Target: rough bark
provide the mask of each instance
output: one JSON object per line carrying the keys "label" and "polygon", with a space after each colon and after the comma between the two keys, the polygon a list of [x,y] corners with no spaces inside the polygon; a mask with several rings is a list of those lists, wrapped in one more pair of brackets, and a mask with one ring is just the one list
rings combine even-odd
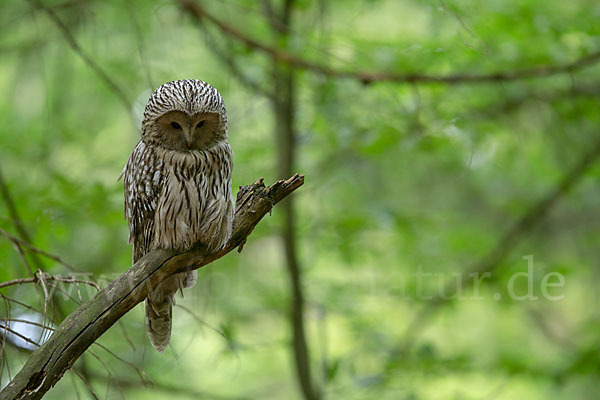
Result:
{"label": "rough bark", "polygon": [[163,250],[156,250],[147,254],[132,266],[129,270],[114,281],[91,300],[80,307],[65,319],[47,342],[31,354],[23,368],[0,394],[0,400],[25,399],[40,399],[51,387],[55,385],[87,348],[133,307],[145,299],[149,290],[158,283],[173,274],[202,267],[220,258],[235,248],[241,249],[247,238],[257,224],[273,207],[278,202],[303,184],[305,177],[297,174],[286,180],[279,181],[269,187],[264,186],[262,179],[249,186],[240,188],[236,203],[236,210],[232,237],[225,248],[215,253],[208,253],[202,245],[185,253]]}

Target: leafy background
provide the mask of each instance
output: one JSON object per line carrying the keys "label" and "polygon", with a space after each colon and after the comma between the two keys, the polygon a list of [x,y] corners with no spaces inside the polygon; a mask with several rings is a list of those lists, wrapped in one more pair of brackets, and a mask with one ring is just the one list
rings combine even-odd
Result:
{"label": "leafy background", "polygon": [[[457,300],[435,302],[428,299],[466,275],[534,205],[543,200],[599,140],[599,95],[600,4],[587,0],[420,1],[412,0],[292,1],[289,36],[278,35],[267,9],[281,9],[280,1],[229,0],[197,2],[211,15],[257,41],[321,65],[352,73],[341,79],[302,68],[295,69],[295,170],[306,175],[306,184],[295,194],[296,238],[305,304],[304,317],[313,383],[322,398],[356,399],[591,399],[597,394],[600,354],[598,281],[600,268],[599,167],[592,163],[528,229],[518,230],[476,295],[468,282]],[[117,178],[139,136],[140,115],[151,91],[164,81],[198,77],[218,87],[228,106],[230,142],[235,154],[234,189],[263,176],[268,183],[278,178],[278,143],[271,100],[275,72],[272,57],[226,33],[208,18],[197,20],[182,5],[185,1],[6,0],[0,14],[0,160],[4,186],[33,245],[58,256],[102,285],[131,266],[126,223],[122,217],[122,187]],[[143,308],[139,305],[98,341],[46,397],[51,398],[304,398],[296,380],[289,313],[291,292],[280,233],[286,222],[277,206],[271,216],[260,223],[241,254],[232,254],[201,270],[199,284],[177,302],[171,347],[161,356],[149,346],[143,324]],[[595,54],[591,62],[550,75],[539,69],[526,79],[445,83],[380,81],[367,84],[351,75],[358,70],[441,76],[519,71],[540,66],[562,66]],[[48,307],[48,318],[58,321],[92,293],[87,287],[65,284]],[[0,282],[31,275],[11,240],[0,240]],[[6,385],[30,353],[14,336],[3,343],[1,385]],[[43,311],[44,303],[40,285],[25,284],[0,289],[0,293]],[[528,256],[533,256],[532,293],[538,300],[511,298],[508,288],[514,274],[528,271]],[[60,262],[27,253],[29,267],[60,275],[70,273]],[[0,228],[15,236],[20,234],[4,194],[0,207]],[[3,296],[0,317],[24,318],[33,312]],[[559,272],[565,284],[548,290],[554,301],[540,291],[545,274]],[[512,279],[518,296],[528,294],[526,278]]]}

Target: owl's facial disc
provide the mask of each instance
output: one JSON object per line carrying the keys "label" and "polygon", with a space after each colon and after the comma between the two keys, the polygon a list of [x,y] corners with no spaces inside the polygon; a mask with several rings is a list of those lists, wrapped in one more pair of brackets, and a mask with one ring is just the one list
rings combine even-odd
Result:
{"label": "owl's facial disc", "polygon": [[206,113],[202,112],[191,115],[187,113],[179,111],[170,111],[157,118],[156,122],[162,145],[167,148],[180,151],[201,150],[209,147],[216,143],[219,139],[217,134],[219,123],[219,115],[216,113]]}

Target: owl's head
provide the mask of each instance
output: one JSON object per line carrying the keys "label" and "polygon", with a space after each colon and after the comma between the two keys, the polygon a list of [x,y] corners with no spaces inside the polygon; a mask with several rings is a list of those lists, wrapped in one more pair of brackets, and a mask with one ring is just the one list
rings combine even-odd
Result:
{"label": "owl's head", "polygon": [[202,150],[227,140],[227,119],[225,106],[221,96],[217,90],[209,84],[200,80],[179,80],[166,83],[157,88],[152,94],[146,106],[142,123],[142,139],[147,143],[178,151]]}

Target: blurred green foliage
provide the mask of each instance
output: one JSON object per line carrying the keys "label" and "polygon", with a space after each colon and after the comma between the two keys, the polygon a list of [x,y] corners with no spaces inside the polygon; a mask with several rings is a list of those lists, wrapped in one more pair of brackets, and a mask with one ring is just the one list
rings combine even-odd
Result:
{"label": "blurred green foliage", "polygon": [[[304,276],[307,330],[314,375],[326,398],[361,399],[589,399],[597,396],[600,373],[600,317],[598,290],[600,259],[599,166],[592,168],[512,250],[474,298],[472,288],[465,288],[465,297],[431,311],[422,331],[412,336],[410,323],[443,282],[452,282],[492,248],[509,226],[552,189],[600,136],[600,66],[593,65],[567,73],[512,82],[456,85],[375,83],[367,86],[354,79],[331,79],[306,71],[298,71],[297,128],[299,134],[297,171],[306,174],[306,185],[296,192],[298,215],[297,236]],[[119,175],[137,139],[141,113],[151,90],[170,79],[195,78],[206,80],[218,88],[228,105],[230,141],[235,153],[234,188],[263,176],[268,183],[276,179],[277,150],[269,101],[260,91],[237,78],[223,58],[235,61],[246,79],[268,89],[271,85],[270,58],[228,37],[207,21],[197,24],[173,1],[43,1],[64,23],[81,48],[108,75],[129,101],[128,107],[71,46],[47,14],[27,1],[7,0],[0,7],[0,169],[33,243],[100,280],[110,280],[131,266]],[[290,354],[290,334],[287,317],[289,290],[279,239],[280,217],[275,207],[272,217],[262,220],[241,254],[232,254],[201,270],[199,285],[186,292],[175,311],[172,346],[161,356],[148,345],[140,305],[99,340],[104,346],[146,373],[157,385],[145,388],[135,369],[94,345],[77,364],[100,398],[300,398]],[[571,62],[600,49],[600,3],[588,0],[500,0],[486,1],[426,0],[298,1],[294,4],[290,47],[300,57],[340,69],[434,74],[487,73]],[[271,28],[259,1],[231,0],[202,2],[210,12],[260,42],[274,46]],[[12,243],[0,240],[0,282],[29,275]],[[527,255],[534,255],[533,294],[539,299],[516,301],[507,290],[514,274],[527,271]],[[76,375],[66,377],[47,395],[47,399],[90,397],[84,384]],[[3,355],[2,386],[16,373],[29,353],[7,345]],[[41,309],[40,290],[22,285],[1,292]],[[560,272],[566,283],[547,291],[561,300],[548,300],[541,291],[542,281],[549,272]],[[0,227],[16,235],[5,201],[0,202]],[[80,294],[72,287],[72,298],[57,301],[63,313],[74,309]],[[68,274],[62,265],[42,258],[46,272]],[[1,312],[16,317],[23,309],[5,302]],[[513,279],[518,295],[528,292],[526,280]],[[81,301],[89,293],[81,287]]]}

